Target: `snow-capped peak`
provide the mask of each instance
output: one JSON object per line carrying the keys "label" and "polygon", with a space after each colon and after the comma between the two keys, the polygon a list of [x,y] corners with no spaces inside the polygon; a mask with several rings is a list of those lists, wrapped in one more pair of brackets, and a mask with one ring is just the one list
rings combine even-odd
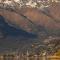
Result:
{"label": "snow-capped peak", "polygon": [[4,3],[9,5],[13,2],[11,1],[7,1],[7,0],[2,3]]}
{"label": "snow-capped peak", "polygon": [[35,7],[36,7],[37,3],[32,1],[33,0],[31,0],[25,4],[28,6]]}
{"label": "snow-capped peak", "polygon": [[14,0],[15,2],[19,2],[19,0]]}
{"label": "snow-capped peak", "polygon": [[[23,6],[28,6],[29,8],[29,6],[33,8],[37,8],[42,9],[46,7],[46,8],[50,6],[48,5],[45,6],[43,3],[45,2],[42,3],[42,0],[41,2],[38,0],[39,1],[29,0],[24,1],[26,0],[5,0],[1,3],[3,3],[9,6],[16,6],[15,2],[16,4],[17,2],[17,6],[21,8]],[[3,0],[0,0],[0,4],[1,2]]]}

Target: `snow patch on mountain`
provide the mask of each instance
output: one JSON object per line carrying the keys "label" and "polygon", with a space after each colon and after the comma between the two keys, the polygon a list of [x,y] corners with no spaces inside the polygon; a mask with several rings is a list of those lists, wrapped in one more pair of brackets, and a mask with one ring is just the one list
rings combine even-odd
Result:
{"label": "snow patch on mountain", "polygon": [[34,8],[42,9],[46,7],[46,8],[50,6],[51,5],[44,5],[44,3],[43,3],[38,0],[39,1],[29,0],[6,0],[2,2],[1,0],[0,1],[0,3],[7,4],[5,5],[12,6],[16,6],[16,3],[18,7],[26,6]]}

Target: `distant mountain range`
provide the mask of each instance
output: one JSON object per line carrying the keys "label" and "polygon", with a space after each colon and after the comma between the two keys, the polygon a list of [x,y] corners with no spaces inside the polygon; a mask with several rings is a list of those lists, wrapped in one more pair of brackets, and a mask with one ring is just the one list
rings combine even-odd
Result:
{"label": "distant mountain range", "polygon": [[21,9],[17,8],[16,10],[11,10],[11,8],[9,9],[4,9],[0,8],[0,49],[1,47],[0,51],[9,50],[9,52],[11,48],[13,50],[20,49],[21,51],[28,48],[29,49],[30,49],[32,44],[36,43],[41,44],[43,44],[43,39],[44,41],[47,37],[52,36],[60,36],[60,11],[59,7],[60,9],[60,4],[53,3],[50,7],[46,8],[45,6],[42,10],[40,9],[28,7],[24,7],[24,5]]}

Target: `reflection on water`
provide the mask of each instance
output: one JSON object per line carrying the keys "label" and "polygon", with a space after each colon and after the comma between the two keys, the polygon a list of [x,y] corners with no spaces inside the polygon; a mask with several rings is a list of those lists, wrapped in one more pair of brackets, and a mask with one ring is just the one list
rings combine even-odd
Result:
{"label": "reflection on water", "polygon": [[14,60],[14,56],[12,55],[13,56],[8,55],[8,58],[5,54],[3,57],[4,57],[3,60]]}
{"label": "reflection on water", "polygon": [[0,56],[0,60],[60,60],[60,57],[58,56],[38,56],[40,55],[29,56],[23,55],[25,56],[21,55],[16,56],[18,55],[2,55],[4,56]]}

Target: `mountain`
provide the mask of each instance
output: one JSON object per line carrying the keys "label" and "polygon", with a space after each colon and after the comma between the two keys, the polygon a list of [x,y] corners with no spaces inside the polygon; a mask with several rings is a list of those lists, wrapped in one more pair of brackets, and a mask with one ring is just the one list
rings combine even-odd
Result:
{"label": "mountain", "polygon": [[[35,34],[29,33],[21,29],[17,29],[13,27],[8,25],[5,21],[4,17],[2,16],[0,16],[0,52],[4,52],[3,51],[5,52],[6,50],[10,51],[10,49],[14,50],[14,51],[19,48],[27,46],[26,45],[27,42],[28,46],[30,45],[32,41],[37,38],[37,36]],[[32,39],[33,39],[33,40],[32,40]],[[25,46],[24,46],[24,45],[25,45]]]}
{"label": "mountain", "polygon": [[59,9],[60,8],[60,4],[54,4],[49,7],[47,8],[44,8],[44,11],[39,10],[35,8],[31,8],[27,7],[28,8],[23,8],[21,9],[21,13],[25,16],[26,16],[33,22],[38,25],[46,26],[44,27],[51,29],[49,28],[54,29],[60,29],[60,25],[59,20],[60,22],[60,16],[59,18],[60,14]]}
{"label": "mountain", "polygon": [[2,8],[4,9],[0,8],[0,37],[1,35],[0,42],[0,49],[1,47],[0,51],[2,51],[6,50],[4,51],[9,50],[9,52],[11,48],[13,50],[20,49],[21,51],[28,48],[29,50],[31,48],[32,44],[37,44],[35,43],[39,44],[43,44],[43,42],[46,38],[47,40],[47,37],[52,36],[59,36],[60,38],[60,16],[59,18],[60,14],[60,10],[59,12],[60,4],[54,3],[52,5],[47,8],[45,7],[44,6],[43,10],[35,8],[22,6],[19,10],[18,6],[16,9],[8,8]]}

